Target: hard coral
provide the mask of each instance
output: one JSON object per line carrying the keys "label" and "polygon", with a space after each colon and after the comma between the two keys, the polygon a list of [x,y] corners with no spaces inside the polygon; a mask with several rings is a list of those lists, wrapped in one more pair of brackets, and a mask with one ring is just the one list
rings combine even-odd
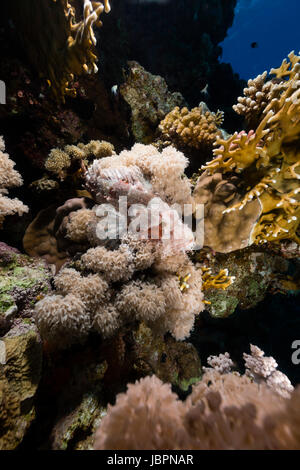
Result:
{"label": "hard coral", "polygon": [[40,339],[37,334],[32,328],[28,327],[24,332],[17,328],[13,328],[8,334],[1,338],[1,344],[4,350],[5,360],[1,362],[0,369],[0,450],[14,450],[19,446],[30,426],[36,417],[35,402],[35,398],[41,375],[42,357],[42,349]]}
{"label": "hard coral", "polygon": [[267,75],[266,71],[262,74],[253,79],[248,80],[248,87],[244,88],[244,96],[238,98],[238,104],[234,105],[233,108],[236,113],[245,117],[246,124],[250,129],[257,126],[265,113],[266,106],[274,99],[277,98],[286,87],[286,81],[279,79],[273,79],[266,81]]}
{"label": "hard coral", "polygon": [[204,166],[211,175],[219,173],[225,175],[233,173],[240,177],[239,193],[241,197],[240,201],[232,204],[223,211],[225,224],[229,213],[243,211],[253,200],[257,200],[260,206],[260,212],[258,220],[253,224],[249,233],[249,243],[263,243],[285,239],[295,240],[299,243],[297,232],[299,226],[300,206],[300,190],[299,186],[300,172],[300,157],[298,140],[300,133],[300,81],[299,77],[300,63],[300,58],[293,53],[289,54],[290,64],[285,60],[279,69],[272,69],[271,73],[275,74],[277,79],[284,79],[284,85],[277,89],[278,95],[268,102],[262,114],[262,120],[255,131],[236,133],[228,139],[217,139],[214,153],[216,158]]}
{"label": "hard coral", "polygon": [[23,181],[19,173],[13,168],[15,164],[12,160],[10,160],[9,156],[5,151],[5,146],[3,138],[0,135],[0,228],[6,216],[16,214],[21,215],[24,213],[28,212],[28,207],[23,204],[22,202],[17,199],[11,199],[6,196],[8,192],[8,188],[22,185]]}
{"label": "hard coral", "polygon": [[177,106],[161,121],[159,128],[163,140],[169,144],[174,142],[174,144],[180,147],[191,147],[197,149],[209,149],[213,145],[218,135],[219,137],[223,134],[219,128],[223,121],[223,114],[220,110],[216,113],[212,113],[201,103],[200,106],[189,111],[186,107],[181,109]]}
{"label": "hard coral", "polygon": [[[97,57],[93,50],[97,42],[93,29],[94,25],[98,27],[102,25],[100,17],[104,10],[107,14],[110,10],[109,1],[100,2],[84,0],[83,7],[82,19],[78,21],[78,13],[72,4],[72,0],[53,0],[49,1],[33,0],[26,2],[16,0],[10,7],[16,27],[22,38],[23,45],[35,69],[47,79],[48,83],[57,99],[64,101],[65,94],[76,95],[76,89],[71,85],[75,75],[80,75],[84,73],[96,73],[98,69],[96,65]],[[41,22],[41,18],[47,20],[47,29]]]}
{"label": "hard coral", "polygon": [[195,204],[204,204],[204,245],[212,248],[218,252],[227,253],[248,246],[251,231],[259,216],[260,210],[260,206],[258,201],[254,200],[238,211],[224,212],[234,204],[242,200],[240,193],[240,179],[238,175],[223,173],[219,171],[212,174],[208,171],[204,171],[202,175],[198,178],[193,194]]}
{"label": "hard coral", "polygon": [[129,73],[125,83],[120,86],[119,91],[121,96],[129,106],[131,111],[131,132],[136,142],[147,144],[153,142],[156,128],[161,120],[176,106],[184,106],[184,97],[179,93],[171,93],[168,89],[166,82],[162,77],[153,75],[148,72],[139,64],[133,61],[128,61]]}
{"label": "hard coral", "polygon": [[[85,198],[73,198],[68,200],[61,206],[57,208],[53,205],[39,212],[35,218],[27,228],[23,240],[23,245],[26,252],[31,256],[44,258],[48,264],[54,264],[58,271],[72,253],[79,251],[79,249],[88,245],[86,226],[93,217],[94,213],[88,210],[89,200]],[[74,218],[77,223],[74,227]],[[75,211],[77,215],[73,217]]]}
{"label": "hard coral", "polygon": [[246,368],[246,374],[257,383],[261,383],[263,381],[278,394],[284,397],[289,397],[294,388],[286,375],[276,369],[278,365],[273,357],[265,357],[264,352],[254,345],[250,345],[251,355],[244,353],[244,357]]}

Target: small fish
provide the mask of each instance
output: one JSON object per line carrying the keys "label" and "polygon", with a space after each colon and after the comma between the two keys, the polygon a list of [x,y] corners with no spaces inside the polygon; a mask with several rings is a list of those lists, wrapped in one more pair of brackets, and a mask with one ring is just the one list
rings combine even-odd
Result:
{"label": "small fish", "polygon": [[205,86],[200,92],[205,95],[208,95],[208,82]]}
{"label": "small fish", "polygon": [[258,48],[258,43],[256,42],[252,42],[251,44],[251,48]]}
{"label": "small fish", "polygon": [[113,87],[112,85],[111,92],[114,97],[116,97],[118,93],[118,85],[114,85]]}

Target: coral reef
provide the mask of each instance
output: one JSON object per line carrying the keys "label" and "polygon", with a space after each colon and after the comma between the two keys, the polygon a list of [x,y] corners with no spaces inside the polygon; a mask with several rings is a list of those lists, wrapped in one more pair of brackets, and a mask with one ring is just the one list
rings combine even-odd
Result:
{"label": "coral reef", "polygon": [[[221,180],[228,175],[230,182],[232,173],[235,177],[240,201],[231,200],[234,196],[234,190],[228,194],[229,203],[227,208],[222,210],[223,218],[219,209],[217,217],[225,227],[234,221],[248,211],[248,231],[247,238],[243,237],[239,246],[233,245],[222,247],[220,251],[230,251],[253,243],[257,244],[284,239],[294,240],[299,243],[297,232],[299,224],[300,197],[299,178],[299,161],[298,138],[300,132],[299,119],[299,57],[292,53],[289,56],[290,62],[284,61],[280,68],[271,70],[277,80],[285,79],[285,85],[276,88],[278,95],[272,95],[263,112],[261,121],[255,131],[236,133],[227,139],[217,139],[214,153],[216,158],[202,167],[208,171],[207,176],[215,176],[215,180]],[[259,203],[259,217],[250,217],[253,223],[249,226],[249,214],[253,201]],[[207,244],[213,248],[220,249],[220,244],[214,239],[218,237],[215,232],[212,236],[207,235]],[[200,201],[204,197],[200,189]],[[205,184],[199,183],[206,190]],[[200,177],[203,183],[205,176]],[[210,194],[210,200],[215,198]],[[212,208],[212,218],[215,212]],[[233,226],[238,226],[236,221]],[[217,184],[214,189],[218,190]]]}
{"label": "coral reef", "polygon": [[131,61],[128,64],[128,77],[125,82],[119,88],[120,95],[128,105],[131,111],[131,131],[135,142],[148,144],[153,142],[156,129],[160,121],[176,106],[183,106],[185,102],[183,96],[179,93],[171,93],[168,89],[166,82],[162,77],[153,75],[148,72],[137,62]]}
{"label": "coral reef", "polygon": [[169,145],[172,143],[181,148],[187,147],[191,147],[199,150],[206,151],[211,149],[217,137],[221,137],[223,132],[218,128],[222,125],[224,113],[220,111],[216,113],[211,113],[203,102],[199,106],[199,107],[191,109],[190,111],[185,107],[180,109],[177,105],[160,123],[159,128],[163,140]]}
{"label": "coral reef", "polygon": [[195,383],[201,378],[201,366],[196,349],[188,342],[178,342],[169,335],[165,337],[156,333],[142,323],[127,326],[119,333],[106,341],[99,341],[97,334],[83,345],[77,345],[62,351],[55,349],[50,352],[48,346],[44,344],[43,372],[39,386],[39,395],[35,401],[37,411],[36,420],[31,426],[29,435],[25,437],[26,445],[35,448],[61,450],[90,450],[93,446],[93,435],[106,413],[107,401],[121,390],[125,389],[127,383],[149,374],[155,373],[162,381],[173,383],[179,393],[185,393],[191,384]]}
{"label": "coral reef", "polygon": [[[54,295],[45,297],[35,307],[37,325],[43,338],[62,347],[85,338],[89,331],[98,331],[104,338],[110,336],[119,328],[128,322],[142,321],[156,330],[163,332],[170,331],[176,339],[185,339],[193,326],[194,318],[203,308],[201,270],[195,268],[186,253],[194,247],[194,238],[192,232],[181,220],[177,212],[168,204],[176,204],[180,207],[191,202],[191,189],[189,181],[183,175],[187,162],[183,155],[170,146],[161,153],[155,147],[136,144],[130,151],[97,160],[85,172],[86,185],[96,205],[90,210],[75,205],[70,201],[56,211],[61,220],[65,220],[67,242],[81,242],[73,247],[75,255],[77,246],[77,259],[68,267],[64,267],[54,279],[56,290]],[[126,209],[129,215],[129,230],[118,227],[107,228],[103,210],[110,203],[109,211],[120,220],[119,196],[127,196]],[[159,208],[159,217],[148,226],[149,215],[155,203]],[[165,236],[164,229],[167,216],[169,220],[170,236]],[[145,213],[147,224],[144,230],[138,217]],[[139,211],[130,215],[130,210],[139,202]],[[188,281],[183,289],[180,279],[187,277]],[[104,236],[101,231],[105,227]]]}
{"label": "coral reef", "polygon": [[244,248],[248,246],[251,231],[259,216],[260,210],[260,205],[257,200],[253,200],[239,211],[224,212],[234,203],[238,203],[242,198],[239,189],[239,180],[237,176],[233,176],[217,172],[211,175],[208,171],[204,171],[197,180],[193,193],[194,200],[195,204],[204,204],[204,221],[205,225],[204,236],[204,246],[207,246],[218,252],[225,253]]}
{"label": "coral reef", "polygon": [[28,211],[28,207],[23,204],[22,202],[17,199],[11,199],[6,196],[8,192],[8,188],[14,187],[22,185],[23,181],[19,173],[13,168],[15,164],[9,157],[7,153],[5,153],[5,146],[3,138],[0,135],[0,229],[5,217],[16,213],[20,216]]}
{"label": "coral reef", "polygon": [[259,383],[263,382],[278,394],[289,399],[291,393],[293,390],[291,383],[285,374],[277,370],[278,365],[274,358],[264,356],[264,352],[256,346],[250,344],[251,355],[244,353],[244,357],[246,369],[246,375],[250,377],[254,382]]}
{"label": "coral reef", "polygon": [[[10,10],[18,32],[23,42],[26,51],[33,66],[47,81],[57,99],[63,101],[65,94],[75,95],[76,90],[72,85],[75,76],[84,73],[96,73],[98,69],[96,64],[97,56],[92,50],[97,42],[93,29],[94,26],[101,26],[100,16],[104,10],[107,14],[110,10],[109,0],[104,0],[104,4],[100,2],[92,2],[88,0],[84,0],[82,20],[77,21],[78,13],[72,3],[67,0],[58,0],[44,1],[31,0],[25,4],[17,0],[11,5]],[[40,28],[39,17],[47,18],[47,28]]]}
{"label": "coral reef", "polygon": [[[211,5],[205,0],[191,0],[188,5],[184,2],[176,2],[172,6],[167,2],[141,2],[137,5],[130,0],[125,0],[121,5],[113,5],[112,11],[104,25],[104,29],[115,15],[121,21],[127,37],[127,49],[125,53],[130,59],[134,58],[152,73],[163,76],[171,90],[177,90],[181,92],[189,104],[193,107],[198,105],[200,91],[209,83],[210,100],[215,106],[221,106],[227,100],[226,106],[230,109],[242,87],[230,67],[226,71],[218,61],[221,51],[219,44],[225,38],[227,29],[231,26],[234,16],[234,10],[237,0],[229,0],[226,4],[221,0],[214,0]],[[223,80],[227,76],[228,86]]]}
{"label": "coral reef", "polygon": [[299,396],[299,387],[287,398],[280,397],[265,385],[253,383],[247,376],[241,376],[236,373],[221,373],[213,369],[206,371],[201,381],[193,387],[192,393],[185,402],[180,402],[168,384],[164,384],[155,376],[148,377],[128,386],[127,393],[118,395],[115,406],[109,406],[107,415],[103,418],[95,436],[94,449],[132,450],[191,449],[197,450],[227,449],[297,449],[299,445],[299,432],[297,427],[299,418],[297,411]]}
{"label": "coral reef", "polygon": [[[299,214],[300,58],[292,52],[279,68],[250,80],[231,110],[243,84],[228,65],[219,63],[220,46],[232,21],[236,0],[195,0],[174,2],[122,0],[113,4],[113,11],[102,24],[103,12],[111,10],[108,0],[19,0],[4,2],[0,16],[1,78],[7,89],[7,104],[0,107],[0,181],[0,303],[0,449],[36,450],[147,449],[298,449],[300,445],[299,424],[299,346],[294,334],[299,330]],[[245,130],[228,135],[243,124]],[[14,161],[5,153],[4,140]]]}
{"label": "coral reef", "polygon": [[32,315],[35,303],[51,289],[50,285],[51,273],[43,260],[37,259],[31,259],[27,256],[8,246],[4,243],[0,242],[0,334],[6,333],[20,318],[29,320]]}
{"label": "coral reef", "polygon": [[41,373],[42,359],[42,349],[40,340],[36,332],[31,328],[27,328],[27,331],[23,331],[16,327],[9,332],[9,335],[2,337],[1,342],[5,353],[2,361],[0,361],[0,450],[13,450],[19,445],[35,417],[35,406],[33,400],[37,390]]}
{"label": "coral reef", "polygon": [[73,145],[68,145],[62,150],[58,148],[52,149],[45,163],[45,169],[57,176],[61,180],[65,179],[68,171],[74,162],[78,161],[87,165],[89,158],[101,158],[113,155],[114,153],[114,146],[108,142],[104,141],[91,141],[87,144],[79,143],[77,146]]}
{"label": "coral reef", "polygon": [[238,103],[232,107],[236,113],[243,116],[249,129],[256,128],[260,121],[264,116],[267,105],[274,99],[278,98],[282,92],[286,87],[286,82],[284,81],[274,79],[266,81],[267,75],[266,71],[262,74],[253,79],[248,80],[247,86],[243,91],[244,95],[238,98]]}
{"label": "coral reef", "polygon": [[[290,280],[291,293],[294,276],[291,277],[289,273],[294,272],[293,262],[289,261],[279,253],[275,253],[270,250],[267,251],[255,245],[243,250],[237,250],[227,254],[208,252],[207,254],[197,253],[194,259],[198,259],[203,273],[203,289],[205,292],[205,300],[210,303],[205,307],[213,318],[224,318],[234,313],[237,307],[244,309],[254,308],[257,304],[263,300],[267,293],[272,291],[277,284],[280,284],[280,278],[283,283]],[[296,270],[294,282],[296,282],[297,274]],[[223,277],[218,277],[223,270]]]}

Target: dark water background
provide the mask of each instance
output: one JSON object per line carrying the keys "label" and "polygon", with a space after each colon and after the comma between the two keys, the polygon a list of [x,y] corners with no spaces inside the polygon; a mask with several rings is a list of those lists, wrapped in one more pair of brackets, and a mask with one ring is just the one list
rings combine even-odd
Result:
{"label": "dark water background", "polygon": [[[239,74],[241,78],[246,79],[253,78],[264,71],[279,67],[283,59],[293,50],[298,53],[300,49],[300,31],[299,24],[300,0],[239,0],[235,10],[235,17],[233,25],[228,31],[227,36],[221,45],[223,50],[221,60],[226,63],[231,63],[233,70]],[[257,43],[257,48],[250,48],[253,42]]]}

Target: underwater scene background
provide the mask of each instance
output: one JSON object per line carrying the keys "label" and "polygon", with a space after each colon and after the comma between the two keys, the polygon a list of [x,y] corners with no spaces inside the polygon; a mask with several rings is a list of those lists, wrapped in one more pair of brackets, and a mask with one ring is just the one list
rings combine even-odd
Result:
{"label": "underwater scene background", "polygon": [[0,450],[149,450],[300,449],[300,225],[300,62],[299,3],[295,0],[134,0],[17,0],[3,5],[0,26]]}

